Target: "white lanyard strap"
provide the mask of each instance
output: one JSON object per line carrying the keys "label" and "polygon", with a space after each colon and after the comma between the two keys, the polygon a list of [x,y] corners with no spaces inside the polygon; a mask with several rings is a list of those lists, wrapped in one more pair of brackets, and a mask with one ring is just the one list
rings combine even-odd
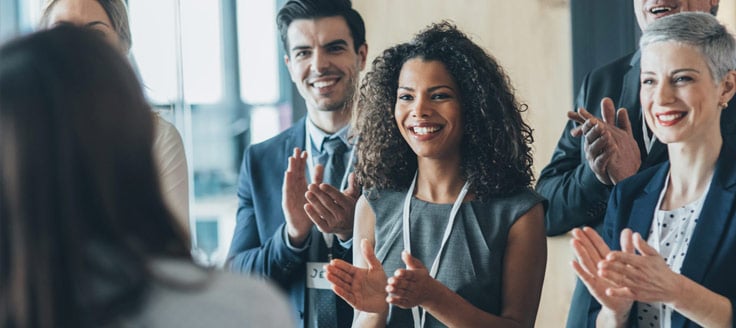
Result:
{"label": "white lanyard strap", "polygon": [[642,123],[643,143],[644,143],[647,154],[650,153],[652,147],[656,140],[656,135],[652,134],[650,138],[646,123],[646,118],[644,117],[644,113],[642,110]]}
{"label": "white lanyard strap", "polygon": [[[455,219],[469,188],[469,183],[466,181],[452,207],[447,225],[445,229],[441,244],[437,254],[434,260],[429,273],[432,278],[436,277],[443,252],[445,246],[453,229]],[[417,176],[416,172],[414,178],[406,195],[403,211],[403,234],[404,250],[411,254],[410,225],[410,204],[416,184]],[[426,310],[422,309],[421,318],[418,307],[413,307],[412,312],[413,320],[415,328],[420,328],[424,327],[426,316]]]}
{"label": "white lanyard strap", "polygon": [[[307,160],[307,179],[310,180],[312,172],[314,172],[315,162],[314,164],[315,158],[312,154],[311,149],[317,148],[309,132],[309,127],[305,126],[305,147],[304,151],[308,153]],[[347,187],[347,182],[351,168],[353,164],[355,147],[350,150],[350,155],[348,163],[345,167],[345,172],[340,184],[337,188],[343,192]],[[334,238],[333,239],[334,233],[326,233],[322,232],[322,235],[328,250],[328,256],[331,261],[332,257],[332,250]],[[304,124],[306,125],[306,119]]]}

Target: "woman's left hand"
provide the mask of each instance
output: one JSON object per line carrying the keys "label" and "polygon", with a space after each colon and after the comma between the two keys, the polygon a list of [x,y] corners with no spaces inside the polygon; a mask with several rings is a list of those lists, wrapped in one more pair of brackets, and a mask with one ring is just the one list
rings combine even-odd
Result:
{"label": "woman's left hand", "polygon": [[674,272],[669,268],[660,254],[643,239],[638,232],[632,235],[632,242],[636,249],[641,255],[616,251],[609,253],[605,260],[599,263],[599,275],[606,279],[616,282],[619,287],[607,288],[606,295],[631,298],[638,301],[650,303],[654,302],[671,303],[677,299],[682,292],[682,276]]}
{"label": "woman's left hand", "polygon": [[407,251],[402,251],[402,258],[408,269],[400,269],[396,270],[394,276],[388,279],[388,283],[386,290],[389,294],[386,300],[388,303],[393,304],[401,308],[408,309],[423,304],[431,298],[431,292],[437,289],[432,286],[438,282],[429,275],[428,269],[424,266],[422,262],[411,256]]}

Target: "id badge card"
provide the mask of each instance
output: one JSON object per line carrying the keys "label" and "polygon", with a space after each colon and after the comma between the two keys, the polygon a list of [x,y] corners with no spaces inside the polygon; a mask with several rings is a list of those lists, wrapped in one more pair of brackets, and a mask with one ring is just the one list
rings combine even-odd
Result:
{"label": "id badge card", "polygon": [[325,265],[330,264],[326,262],[307,262],[306,267],[306,284],[307,288],[318,289],[331,290],[332,286],[330,282],[325,278],[326,271],[324,268]]}

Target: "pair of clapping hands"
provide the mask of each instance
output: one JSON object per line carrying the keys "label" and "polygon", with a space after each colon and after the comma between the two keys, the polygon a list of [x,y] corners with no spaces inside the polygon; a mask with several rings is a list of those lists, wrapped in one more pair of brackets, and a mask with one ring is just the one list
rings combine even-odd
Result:
{"label": "pair of clapping hands", "polygon": [[401,256],[403,261],[406,265],[406,269],[397,269],[392,277],[387,277],[381,264],[375,254],[373,246],[367,239],[362,239],[360,245],[363,258],[367,264],[366,268],[357,267],[341,260],[334,260],[326,266],[327,272],[326,279],[332,283],[334,292],[345,300],[357,310],[372,313],[386,313],[389,303],[405,309],[427,304],[436,298],[432,293],[439,290],[437,284],[441,283],[430,276],[429,271],[421,261],[410,255],[407,251],[403,251]]}
{"label": "pair of clapping hands", "polygon": [[334,233],[341,240],[345,241],[352,238],[353,224],[355,205],[360,193],[360,188],[356,187],[353,172],[349,176],[348,189],[341,191],[333,186],[323,183],[324,169],[323,165],[316,165],[313,172],[311,172],[312,182],[308,183],[306,173],[308,154],[296,147],[288,160],[288,167],[284,174],[284,181],[282,189],[282,207],[286,221],[286,228],[292,245],[301,247],[309,235],[312,226],[316,225],[319,230],[325,233]]}
{"label": "pair of clapping hands", "polygon": [[616,110],[613,101],[609,98],[604,98],[601,102],[601,118],[596,117],[584,108],[579,108],[577,112],[570,111],[566,114],[569,119],[580,124],[571,130],[571,135],[575,137],[582,136],[587,163],[600,182],[607,185],[615,184],[637,172],[641,164],[640,151],[637,143],[633,136],[633,130],[626,109],[622,108]]}
{"label": "pair of clapping hands", "polygon": [[634,233],[629,229],[624,229],[620,234],[621,251],[612,251],[594,229],[587,227],[581,229],[577,228],[572,231],[573,238],[571,241],[577,260],[572,262],[573,269],[586,286],[591,294],[595,297],[604,308],[619,315],[627,314],[634,301],[652,303],[656,302],[669,303],[673,302],[682,290],[681,276],[670,269],[658,251],[648,244],[639,233]]}

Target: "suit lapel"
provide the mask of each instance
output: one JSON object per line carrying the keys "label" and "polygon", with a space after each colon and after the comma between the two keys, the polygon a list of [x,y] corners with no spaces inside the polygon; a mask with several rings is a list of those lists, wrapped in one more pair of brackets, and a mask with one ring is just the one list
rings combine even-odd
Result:
{"label": "suit lapel", "polygon": [[715,170],[712,182],[709,189],[682,266],[681,272],[696,282],[701,283],[711,265],[712,260],[723,238],[724,228],[732,217],[736,198],[736,159],[736,153],[724,142]]}
{"label": "suit lapel", "polygon": [[303,150],[306,148],[306,127],[305,123],[306,117],[294,123],[293,128],[284,145],[285,149],[283,150],[287,158],[292,155],[293,149],[297,147]]}
{"label": "suit lapel", "polygon": [[648,239],[652,222],[660,194],[663,187],[669,171],[669,162],[660,167],[650,181],[645,187],[641,196],[636,198],[632,205],[632,210],[628,227],[634,231],[640,233],[644,240]]}

